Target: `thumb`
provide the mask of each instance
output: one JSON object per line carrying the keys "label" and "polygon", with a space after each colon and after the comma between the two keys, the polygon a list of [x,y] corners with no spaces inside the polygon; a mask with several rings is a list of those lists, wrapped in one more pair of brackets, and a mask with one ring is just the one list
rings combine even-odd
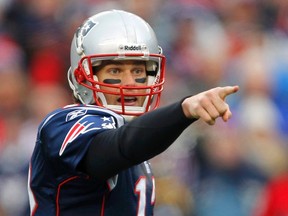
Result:
{"label": "thumb", "polygon": [[232,117],[232,113],[229,108],[228,106],[228,108],[222,116],[223,121],[226,122]]}

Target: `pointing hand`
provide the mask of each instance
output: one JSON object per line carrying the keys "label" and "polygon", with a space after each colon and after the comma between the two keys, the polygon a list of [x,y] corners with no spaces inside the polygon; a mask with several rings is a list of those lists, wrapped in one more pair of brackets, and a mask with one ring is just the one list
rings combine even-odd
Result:
{"label": "pointing hand", "polygon": [[201,119],[210,125],[214,125],[217,118],[220,117],[226,122],[231,118],[232,114],[230,110],[229,105],[225,102],[225,98],[229,95],[235,93],[239,90],[239,86],[227,86],[225,87],[217,87],[209,90],[187,98],[182,102],[182,106],[184,114],[188,118],[192,118]]}

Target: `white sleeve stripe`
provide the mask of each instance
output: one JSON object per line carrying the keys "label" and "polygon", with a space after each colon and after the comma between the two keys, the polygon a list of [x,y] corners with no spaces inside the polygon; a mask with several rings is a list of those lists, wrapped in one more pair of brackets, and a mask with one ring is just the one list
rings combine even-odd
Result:
{"label": "white sleeve stripe", "polygon": [[30,215],[32,216],[32,215],[35,210],[37,206],[37,205],[34,195],[30,186],[31,174],[31,166],[29,166],[28,177],[28,193],[29,199],[30,211]]}
{"label": "white sleeve stripe", "polygon": [[115,175],[115,176],[108,179],[107,182],[110,192],[111,191],[116,187],[118,179],[118,175]]}

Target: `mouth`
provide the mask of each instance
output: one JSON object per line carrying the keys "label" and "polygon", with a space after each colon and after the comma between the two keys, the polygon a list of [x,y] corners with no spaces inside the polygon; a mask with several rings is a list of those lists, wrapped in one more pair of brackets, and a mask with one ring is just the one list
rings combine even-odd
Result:
{"label": "mouth", "polygon": [[[127,106],[135,106],[138,100],[136,97],[124,97],[124,105]],[[118,98],[117,101],[120,105],[121,103],[121,98]]]}

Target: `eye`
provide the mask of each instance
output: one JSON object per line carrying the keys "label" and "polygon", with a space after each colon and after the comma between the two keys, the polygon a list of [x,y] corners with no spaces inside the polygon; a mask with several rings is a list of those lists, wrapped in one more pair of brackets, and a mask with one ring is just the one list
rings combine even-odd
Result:
{"label": "eye", "polygon": [[117,75],[121,72],[120,71],[118,68],[110,68],[108,71],[109,74],[113,75]]}
{"label": "eye", "polygon": [[146,75],[146,71],[142,68],[136,68],[133,70],[133,74],[136,76],[141,76]]}

